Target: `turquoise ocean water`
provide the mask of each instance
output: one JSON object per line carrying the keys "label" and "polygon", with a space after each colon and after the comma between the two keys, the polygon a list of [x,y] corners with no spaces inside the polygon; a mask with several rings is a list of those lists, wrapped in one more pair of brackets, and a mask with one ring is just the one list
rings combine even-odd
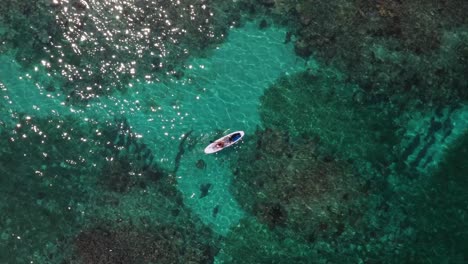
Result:
{"label": "turquoise ocean water", "polygon": [[[348,33],[339,31],[332,38],[313,26],[319,24],[330,31],[349,20],[337,15],[332,22],[305,12],[314,1],[298,1],[294,7],[278,1],[220,3],[180,1],[51,1],[29,4],[9,0],[0,20],[0,131],[2,135],[0,158],[0,263],[467,263],[466,192],[468,116],[466,68],[468,64],[466,22],[458,21],[456,27],[441,28],[437,46],[415,51],[403,45],[421,45],[406,35],[400,40],[394,36],[361,38],[358,51]],[[352,9],[378,26],[387,23],[386,18],[406,14],[384,0],[377,7]],[[240,129],[246,132],[241,143],[212,155],[203,154],[203,149],[215,139]],[[354,14],[349,23],[361,23]],[[345,11],[352,7],[337,1]]]}

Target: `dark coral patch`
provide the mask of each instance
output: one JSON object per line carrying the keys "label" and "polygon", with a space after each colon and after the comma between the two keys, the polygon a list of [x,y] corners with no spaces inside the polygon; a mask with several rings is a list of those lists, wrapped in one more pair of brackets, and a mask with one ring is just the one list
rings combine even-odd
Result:
{"label": "dark coral patch", "polygon": [[107,264],[124,263],[128,264],[147,263],[213,263],[215,255],[219,249],[201,240],[206,236],[206,232],[201,232],[197,237],[193,232],[192,234],[183,229],[179,229],[171,226],[163,226],[150,230],[143,231],[134,227],[124,226],[114,228],[104,227],[97,227],[81,232],[76,238],[74,244],[76,257],[81,263],[96,264]]}
{"label": "dark coral patch", "polygon": [[196,163],[197,164],[195,164],[198,169],[205,169],[206,167],[206,163],[203,159],[199,159]]}

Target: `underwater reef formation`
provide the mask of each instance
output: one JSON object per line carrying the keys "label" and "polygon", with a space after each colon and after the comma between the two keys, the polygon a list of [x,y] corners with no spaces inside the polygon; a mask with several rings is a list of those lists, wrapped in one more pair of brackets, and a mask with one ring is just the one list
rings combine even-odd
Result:
{"label": "underwater reef formation", "polygon": [[148,184],[148,180],[156,182],[162,180],[161,184],[171,184],[175,181],[153,161],[154,157],[150,149],[137,136],[132,130],[126,119],[122,118],[117,118],[112,122],[107,123],[104,129],[100,133],[106,138],[115,139],[112,141],[108,141],[105,146],[105,157],[107,161],[99,179],[102,185],[112,191],[123,193],[128,191],[137,186],[144,188]]}
{"label": "underwater reef formation", "polygon": [[10,118],[2,121],[0,131],[2,138],[0,152],[0,191],[4,198],[0,208],[3,213],[0,217],[0,240],[0,262],[5,263],[21,263],[25,262],[50,263],[119,263],[121,257],[125,263],[159,262],[164,263],[211,263],[218,250],[215,242],[217,238],[209,229],[184,206],[181,195],[175,187],[175,181],[169,172],[162,169],[152,160],[153,155],[122,118],[106,122],[98,122],[90,118],[87,122],[72,116],[57,116],[44,118],[12,112]]}
{"label": "underwater reef formation", "polygon": [[468,245],[468,224],[466,220],[466,208],[468,208],[468,178],[468,164],[466,160],[468,152],[468,129],[465,128],[464,134],[451,144],[441,162],[427,174],[410,182],[403,178],[407,175],[395,176],[392,181],[405,201],[409,201],[407,207],[408,215],[407,224],[412,227],[414,238],[410,243],[412,254],[411,262],[416,262],[420,259],[424,259],[428,262],[439,263],[443,262],[454,263],[464,263],[468,261],[468,253],[466,249]]}
{"label": "underwater reef formation", "polygon": [[360,87],[346,81],[346,77],[332,69],[311,70],[281,78],[265,92],[261,99],[260,113],[262,122],[265,126],[274,130],[286,131],[293,137],[300,137],[309,138],[319,142],[315,148],[320,148],[321,154],[341,157],[345,159],[358,159],[383,163],[389,163],[387,153],[392,153],[392,146],[398,142],[395,136],[396,126],[392,119],[393,109],[382,110],[380,106],[364,103]]}
{"label": "underwater reef formation", "polygon": [[422,111],[412,111],[396,118],[398,123],[402,124],[402,127],[398,134],[402,141],[394,148],[396,149],[398,162],[397,169],[402,170],[416,177],[430,172],[437,167],[447,153],[447,149],[440,146],[450,146],[459,138],[463,136],[468,126],[468,105],[459,104],[461,105],[449,105],[445,107],[439,107]]}
{"label": "underwater reef formation", "polygon": [[[444,153],[445,158],[417,177],[411,169],[412,163],[404,170],[397,164],[406,159],[397,147],[401,142],[399,127],[391,117],[398,118],[393,112],[385,113],[386,108],[360,101],[355,92],[360,88],[345,82],[327,68],[316,72],[310,71],[282,78],[265,92],[260,110],[262,123],[255,136],[241,148],[239,157],[232,165],[234,177],[230,191],[242,207],[253,217],[245,220],[228,235],[222,256],[229,263],[244,263],[240,254],[244,250],[252,253],[251,263],[279,263],[283,261],[295,263],[311,263],[304,256],[313,257],[312,263],[390,263],[462,262],[466,260],[466,223],[462,220],[466,206],[466,193],[462,193],[466,182],[463,178],[466,168],[462,159],[466,150],[466,132],[461,141],[453,144],[451,149]],[[436,136],[432,133],[439,131],[450,134],[450,127],[441,124],[432,129],[433,124],[447,119],[447,115],[443,114],[431,122],[422,122],[429,125],[428,135],[421,135],[425,140]],[[262,246],[249,247],[257,239],[263,242]],[[291,251],[295,246],[301,254]],[[454,234],[457,239],[449,239]]]}
{"label": "underwater reef formation", "polygon": [[217,257],[221,263],[230,264],[230,263],[247,264],[255,263],[262,264],[302,263],[320,263],[317,254],[312,251],[310,245],[293,240],[289,238],[285,239],[283,235],[271,232],[266,225],[260,223],[250,216],[242,220],[231,232],[224,241],[223,251],[221,251]]}
{"label": "underwater reef formation", "polygon": [[[1,230],[0,261],[4,263],[23,263],[38,260],[34,255],[43,255],[42,263],[46,263],[60,255],[62,250],[56,241],[62,241],[69,235],[78,228],[82,220],[77,210],[83,209],[82,205],[88,201],[89,195],[84,185],[93,179],[81,176],[85,174],[91,175],[97,170],[91,166],[83,166],[83,157],[98,158],[99,153],[89,153],[87,149],[93,145],[91,141],[77,144],[83,135],[79,128],[69,126],[72,122],[67,125],[66,121],[58,119],[52,120],[39,120],[32,116],[13,113],[11,120],[3,119],[1,135],[4,140],[0,140],[0,170],[2,175],[0,179],[0,191],[4,197],[0,205],[1,214],[0,219]],[[72,145],[68,138],[72,139],[76,143]]]}
{"label": "underwater reef formation", "polygon": [[[74,244],[76,257],[79,263],[97,263],[102,264],[125,263],[198,263],[202,264],[213,263],[217,249],[212,244],[205,242],[210,239],[211,233],[210,229],[197,230],[187,221],[184,228],[178,228],[173,225],[163,226],[154,226],[143,229],[139,229],[135,227],[120,226],[111,228],[101,226],[81,232],[76,238]],[[188,227],[194,229],[191,233],[184,229]]]}
{"label": "underwater reef formation", "polygon": [[[400,216],[400,208],[388,208],[383,196],[391,196],[391,191],[387,189],[383,178],[378,175],[362,175],[349,163],[330,155],[322,156],[315,150],[318,142],[302,137],[289,137],[285,131],[268,129],[258,132],[255,141],[245,148],[233,169],[234,177],[231,191],[239,203],[246,211],[255,216],[258,222],[265,227],[254,235],[261,237],[263,232],[271,232],[270,241],[264,241],[266,255],[262,256],[255,254],[251,257],[259,257],[259,263],[268,263],[279,254],[275,249],[277,244],[289,243],[289,248],[300,247],[302,251],[299,255],[285,251],[279,251],[281,255],[294,263],[309,263],[302,256],[317,256],[317,263],[334,263],[368,261],[379,259],[380,255],[390,256],[399,248],[398,241],[405,241],[406,234],[402,234],[394,240],[386,240],[386,236],[400,224],[400,219],[394,220],[390,215]],[[225,254],[237,260],[237,248],[247,247],[242,239],[236,237],[244,230],[236,229],[227,239],[236,245],[228,248],[233,251]]]}
{"label": "underwater reef formation", "polygon": [[37,118],[33,115],[27,115],[19,113],[11,113],[11,119],[5,117],[1,132],[2,139],[0,150],[1,192],[4,199],[0,204],[1,211],[0,222],[1,227],[0,261],[4,263],[21,263],[40,260],[41,263],[55,263],[51,260],[60,259],[64,249],[59,244],[66,241],[83,223],[85,215],[81,212],[88,212],[88,204],[93,193],[89,187],[96,183],[94,176],[99,174],[99,168],[91,165],[88,160],[102,161],[101,153],[96,147],[98,141],[90,126],[77,126],[78,120],[58,117],[49,119]]}
{"label": "underwater reef formation", "polygon": [[123,1],[88,1],[82,0],[60,1],[48,1],[42,0],[31,2],[6,0],[0,8],[0,53],[13,53],[18,62],[27,67],[43,67],[61,81],[60,87],[67,96],[70,102],[84,102],[98,95],[108,94],[117,89],[124,89],[132,80],[155,82],[168,77],[180,78],[183,74],[182,62],[189,56],[196,55],[200,56],[215,45],[224,40],[231,22],[237,19],[239,10],[234,4],[229,9],[224,1],[205,1],[194,3],[190,1],[165,2],[145,0],[133,2]]}
{"label": "underwater reef formation", "polygon": [[[289,139],[281,132],[274,132],[268,129],[257,134],[257,141],[245,148],[234,169],[234,179],[231,191],[243,208],[257,218],[244,221],[228,235],[222,256],[227,259],[226,263],[279,263],[286,260],[292,263],[310,263],[309,257],[314,257],[313,263],[367,262],[372,263],[408,263],[449,260],[454,263],[466,260],[465,250],[467,234],[462,208],[466,208],[466,180],[461,177],[466,169],[458,155],[446,165],[440,166],[440,173],[415,180],[404,174],[384,174],[367,168],[368,175],[356,173],[365,169],[353,169],[352,165],[340,160],[321,160],[309,151],[314,142],[305,143],[302,139]],[[464,144],[462,150],[454,153],[461,154],[467,150]],[[446,171],[450,172],[448,180],[445,176]],[[250,257],[243,260],[246,253]],[[448,239],[452,235],[457,238]]]}
{"label": "underwater reef formation", "polygon": [[467,247],[468,235],[466,231],[468,226],[465,220],[464,208],[468,208],[468,195],[466,191],[468,184],[466,177],[468,170],[468,166],[466,162],[466,154],[468,150],[468,132],[465,127],[463,134],[455,141],[450,144],[441,161],[437,165],[415,177],[413,172],[393,173],[388,176],[388,183],[399,198],[391,202],[393,206],[400,206],[405,212],[405,221],[401,223],[399,232],[407,232],[412,234],[407,242],[408,263],[423,262],[429,262],[438,263],[442,262],[453,263],[463,263],[468,260]]}
{"label": "underwater reef formation", "polygon": [[[358,200],[360,189],[364,189],[365,183],[365,178],[359,177],[345,161],[338,160],[329,155],[321,157],[314,150],[318,143],[313,140],[296,137],[290,137],[284,132],[268,129],[258,132],[256,144],[252,146],[257,151],[245,153],[239,161],[240,165],[234,169],[234,187],[232,191],[249,212],[254,213],[261,222],[272,228],[281,228],[286,226],[305,240],[315,241],[318,229],[323,228],[319,235],[330,236],[341,235],[345,224],[341,221],[349,212],[354,202]],[[251,166],[242,166],[248,160],[256,160]],[[307,225],[302,224],[301,221],[307,221]],[[247,175],[252,177],[247,179]]]}
{"label": "underwater reef formation", "polygon": [[285,24],[292,30],[286,39],[294,41],[296,53],[304,57],[312,56],[327,65],[335,67],[349,76],[350,81],[361,86],[366,93],[366,100],[392,104],[405,108],[423,107],[423,104],[443,105],[449,103],[468,99],[467,78],[468,66],[467,24],[468,2],[459,0],[449,1],[428,1],[362,0],[353,2],[341,0],[326,1],[312,0],[284,1],[258,1],[254,9],[259,10],[268,9],[262,14],[269,14],[278,21],[290,20]]}

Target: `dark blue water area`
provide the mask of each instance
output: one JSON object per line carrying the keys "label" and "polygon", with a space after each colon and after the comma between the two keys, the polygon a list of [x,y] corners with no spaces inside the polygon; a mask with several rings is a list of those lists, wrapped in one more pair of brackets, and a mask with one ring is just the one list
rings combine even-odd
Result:
{"label": "dark blue water area", "polygon": [[[466,15],[468,5],[463,1],[437,2],[361,1],[246,1],[160,1],[42,0],[33,2],[8,0],[0,6],[0,231],[0,263],[468,263],[467,246],[468,172],[468,31]],[[203,149],[216,139],[236,131],[245,131],[244,137],[231,146],[213,154],[205,154]]]}

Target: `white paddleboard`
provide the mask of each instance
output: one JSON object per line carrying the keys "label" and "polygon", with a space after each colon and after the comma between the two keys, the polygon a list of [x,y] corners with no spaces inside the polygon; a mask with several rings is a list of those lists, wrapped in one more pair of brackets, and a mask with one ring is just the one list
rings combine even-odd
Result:
{"label": "white paddleboard", "polygon": [[220,138],[213,142],[204,149],[205,154],[209,154],[217,152],[238,142],[242,139],[244,135],[244,131],[236,131]]}

